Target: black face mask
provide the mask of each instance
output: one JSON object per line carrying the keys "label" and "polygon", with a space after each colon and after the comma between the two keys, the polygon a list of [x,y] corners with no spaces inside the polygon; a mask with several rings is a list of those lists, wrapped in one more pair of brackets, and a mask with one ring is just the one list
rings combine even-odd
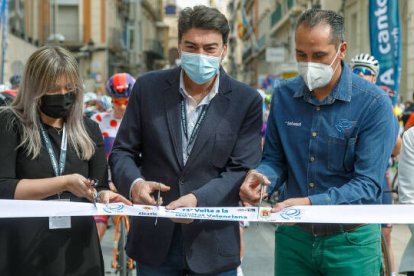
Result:
{"label": "black face mask", "polygon": [[55,118],[66,118],[70,110],[74,103],[76,98],[75,93],[71,92],[69,93],[63,94],[49,95],[45,95],[41,97],[41,101],[40,110],[45,114],[50,117]]}

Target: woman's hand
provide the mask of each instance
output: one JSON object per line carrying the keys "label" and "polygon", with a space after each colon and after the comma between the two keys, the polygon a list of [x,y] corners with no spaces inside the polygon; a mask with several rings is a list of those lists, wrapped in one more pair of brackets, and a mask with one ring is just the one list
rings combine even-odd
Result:
{"label": "woman's hand", "polygon": [[96,192],[96,191],[94,187],[94,182],[90,180],[79,174],[72,174],[68,175],[60,176],[65,179],[65,183],[64,190],[65,190],[70,192],[76,196],[81,198],[85,198],[92,202],[93,202],[93,196]]}
{"label": "woman's hand", "polygon": [[132,202],[127,199],[121,195],[112,191],[108,190],[103,190],[99,192],[98,202],[106,204],[109,203],[121,202],[127,205],[133,206]]}

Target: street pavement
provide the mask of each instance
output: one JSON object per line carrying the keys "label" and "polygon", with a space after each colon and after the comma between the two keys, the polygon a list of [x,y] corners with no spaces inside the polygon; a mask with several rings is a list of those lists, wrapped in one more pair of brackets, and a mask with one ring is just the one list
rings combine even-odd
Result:
{"label": "street pavement", "polygon": [[[242,264],[242,268],[244,276],[272,276],[274,269],[274,236],[275,224],[267,223],[258,224],[251,222],[249,227],[244,229],[245,255]],[[394,225],[392,233],[392,244],[395,257],[395,262],[397,270],[399,266],[404,249],[410,237],[410,231],[406,225]],[[114,228],[116,228],[112,225],[107,231],[101,244],[105,263],[105,270],[107,275],[116,275],[111,267],[113,250]],[[135,270],[133,274],[135,276]]]}

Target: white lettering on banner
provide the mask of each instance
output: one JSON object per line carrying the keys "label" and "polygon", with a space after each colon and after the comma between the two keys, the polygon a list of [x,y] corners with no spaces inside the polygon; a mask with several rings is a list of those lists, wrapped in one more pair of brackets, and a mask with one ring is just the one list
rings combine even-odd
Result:
{"label": "white lettering on banner", "polygon": [[[393,40],[394,45],[398,45],[399,43],[399,28],[394,28],[392,32],[391,33],[393,37],[394,42]],[[399,48],[398,47],[394,47],[394,57],[397,57],[398,56],[398,52]]]}
{"label": "white lettering on banner", "polygon": [[97,202],[97,207],[90,203],[32,200],[0,200],[0,218],[17,218],[63,216],[82,216],[105,215],[122,215],[161,218],[181,218],[207,220],[234,221],[252,221],[280,223],[288,222],[293,223],[363,223],[368,224],[372,223],[379,224],[385,223],[400,224],[414,224],[414,204],[410,205],[321,205],[288,207],[276,213],[272,213],[270,207],[216,207],[180,208],[173,210],[168,210],[161,206],[158,208],[155,206],[139,205],[129,206],[120,203],[102,204]]}
{"label": "white lettering on banner", "polygon": [[387,70],[380,75],[380,81],[384,84],[389,86],[393,86],[395,82],[394,81],[394,70],[395,69],[391,68]]}
{"label": "white lettering on banner", "polygon": [[378,0],[377,3],[378,8],[377,9],[374,13],[377,19],[378,34],[379,48],[380,53],[385,54],[387,54],[391,49],[390,41],[390,37],[388,29],[389,25],[388,23],[387,8],[387,1],[382,1]]}

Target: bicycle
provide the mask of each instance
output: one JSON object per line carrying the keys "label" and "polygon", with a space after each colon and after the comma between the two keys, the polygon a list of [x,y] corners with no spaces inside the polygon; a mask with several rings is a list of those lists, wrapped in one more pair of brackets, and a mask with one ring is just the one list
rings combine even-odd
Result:
{"label": "bicycle", "polygon": [[131,276],[134,269],[135,268],[133,260],[126,255],[125,249],[127,234],[129,230],[129,220],[128,216],[119,215],[115,217],[115,228],[114,241],[113,256],[112,269],[114,267],[116,275],[119,271],[120,276]]}
{"label": "bicycle", "polygon": [[381,274],[379,275],[386,276],[392,276],[391,265],[389,253],[387,243],[383,235],[381,233],[381,245],[382,261],[382,265]]}

